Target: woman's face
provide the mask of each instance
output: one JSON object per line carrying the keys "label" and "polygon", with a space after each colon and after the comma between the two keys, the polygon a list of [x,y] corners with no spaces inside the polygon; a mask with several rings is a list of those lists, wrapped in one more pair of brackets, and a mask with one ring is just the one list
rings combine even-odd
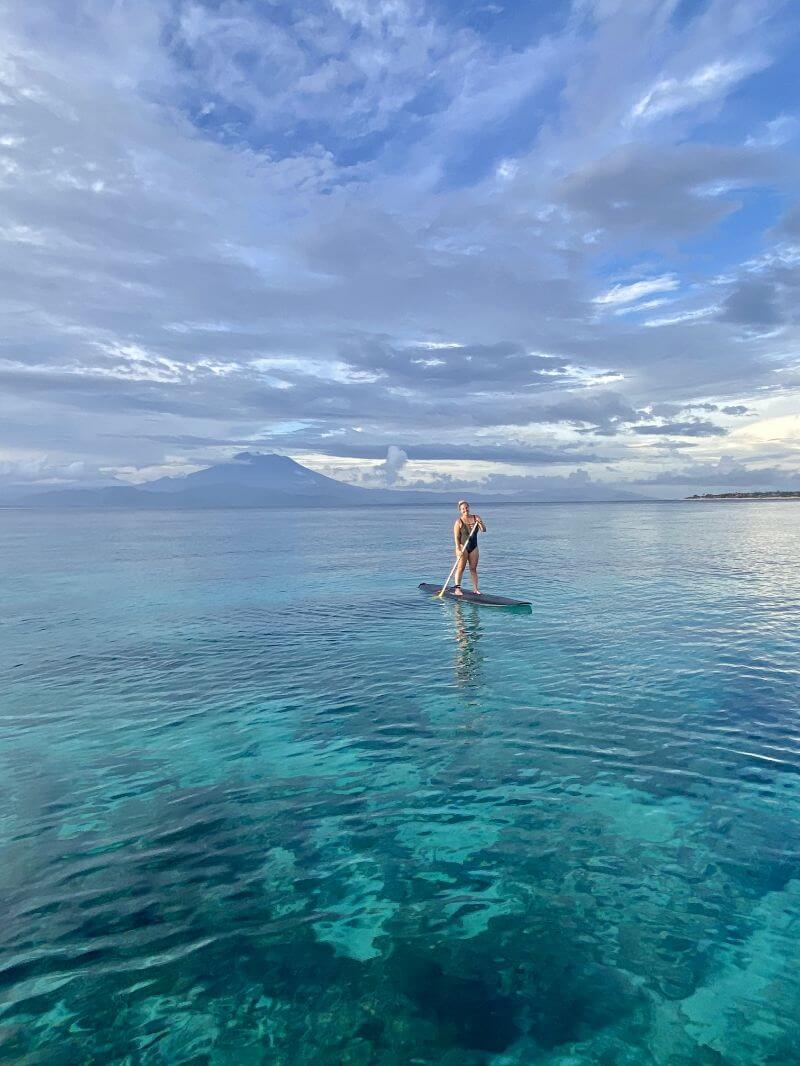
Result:
{"label": "woman's face", "polygon": [[470,512],[469,503],[462,503],[459,508],[462,519],[468,516]]}

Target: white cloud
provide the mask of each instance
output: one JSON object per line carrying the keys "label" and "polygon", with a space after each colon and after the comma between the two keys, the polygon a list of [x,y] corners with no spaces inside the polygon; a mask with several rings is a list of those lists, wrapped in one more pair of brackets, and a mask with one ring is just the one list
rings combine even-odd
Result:
{"label": "white cloud", "polygon": [[645,321],[644,326],[649,328],[653,328],[670,325],[707,318],[719,311],[719,305],[712,305],[705,307],[676,313],[675,315],[652,319]]}
{"label": "white cloud", "polygon": [[632,303],[653,293],[669,291],[673,291],[680,287],[680,280],[673,274],[667,274],[625,285],[619,284],[593,299],[594,303],[603,306],[612,306]]}
{"label": "white cloud", "polygon": [[12,451],[0,451],[0,484],[26,484],[46,486],[62,486],[81,478],[85,472],[85,464],[81,461],[66,462],[52,459],[47,454],[34,451],[26,452]]}
{"label": "white cloud", "polygon": [[9,226],[0,226],[0,240],[9,243],[36,245],[42,247],[47,246],[47,239],[44,233],[29,226],[13,224]]}
{"label": "white cloud", "polygon": [[659,298],[627,306],[620,307],[614,310],[613,314],[616,316],[621,316],[629,314],[634,314],[668,304],[673,301],[667,298]]}
{"label": "white cloud", "polygon": [[777,268],[789,268],[800,264],[800,244],[790,243],[780,243],[760,255],[744,261],[742,268],[749,273],[759,274]]}
{"label": "white cloud", "polygon": [[723,179],[698,184],[692,190],[693,194],[697,196],[710,197],[717,197],[724,196],[738,189],[746,188],[751,182],[744,179]]}
{"label": "white cloud", "polygon": [[387,486],[391,486],[395,484],[400,473],[406,465],[408,461],[408,456],[405,450],[404,450],[393,445],[388,447],[386,459],[380,468],[383,474]]}
{"label": "white cloud", "polygon": [[764,124],[758,132],[747,137],[745,143],[748,147],[761,148],[769,148],[778,147],[788,143],[795,138],[800,130],[800,122],[794,115],[782,114]]}
{"label": "white cloud", "polygon": [[519,168],[517,161],[510,159],[503,159],[498,165],[496,169],[497,177],[503,180],[512,180],[516,175]]}
{"label": "white cloud", "polygon": [[750,423],[734,430],[731,434],[734,443],[741,442],[745,444],[779,444],[794,451],[800,450],[800,415],[792,414],[765,418]]}
{"label": "white cloud", "polygon": [[712,100],[724,95],[741,81],[767,65],[767,60],[759,55],[730,60],[720,60],[707,64],[685,77],[667,77],[656,82],[637,102],[630,110],[629,122],[648,123]]}
{"label": "white cloud", "polygon": [[144,484],[162,477],[185,476],[203,468],[202,464],[194,464],[179,456],[166,456],[163,462],[148,466],[111,466],[101,468],[101,473],[122,482],[134,485]]}

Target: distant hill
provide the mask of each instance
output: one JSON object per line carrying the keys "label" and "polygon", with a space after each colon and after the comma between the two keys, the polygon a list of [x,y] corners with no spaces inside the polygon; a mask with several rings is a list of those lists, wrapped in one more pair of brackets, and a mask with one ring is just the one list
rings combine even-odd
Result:
{"label": "distant hill", "polygon": [[115,486],[86,489],[66,489],[46,491],[19,501],[26,506],[47,507],[88,507],[161,510],[208,508],[258,508],[346,506],[423,503],[451,501],[451,496],[433,496],[427,493],[364,488],[344,483],[311,470],[286,456],[244,452],[236,455],[233,459],[184,476],[162,478],[137,486]]}
{"label": "distant hill", "polygon": [[138,487],[150,493],[185,494],[214,493],[233,488],[238,492],[245,490],[257,494],[265,492],[276,493],[285,498],[324,499],[328,500],[359,501],[374,491],[343,483],[312,470],[283,455],[241,452],[230,461],[212,466],[188,475],[177,477],[165,477]]}
{"label": "distant hill", "polygon": [[[307,468],[286,456],[243,452],[230,460],[184,476],[163,478],[137,486],[123,485],[98,488],[72,488],[29,493],[13,502],[18,506],[50,508],[83,508],[159,510],[210,508],[258,508],[386,505],[454,504],[454,493],[367,488],[346,484]],[[504,496],[481,493],[481,503],[522,502],[595,502],[642,501],[644,497],[598,485],[584,485],[577,489],[570,487],[543,495],[532,492]]]}

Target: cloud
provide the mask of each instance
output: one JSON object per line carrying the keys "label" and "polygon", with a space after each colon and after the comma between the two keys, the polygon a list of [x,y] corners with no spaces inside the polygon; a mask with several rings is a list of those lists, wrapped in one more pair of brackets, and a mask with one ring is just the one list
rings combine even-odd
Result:
{"label": "cloud", "polygon": [[572,397],[546,407],[541,414],[542,420],[555,423],[564,422],[582,429],[589,426],[593,432],[606,433],[616,433],[621,426],[649,417],[646,412],[636,410],[619,394],[611,392],[598,392],[592,395]]}
{"label": "cloud", "polygon": [[777,325],[782,320],[774,285],[764,280],[743,280],[738,283],[726,299],[721,316],[723,320],[745,325],[760,327]]}
{"label": "cloud", "polygon": [[766,66],[768,62],[762,57],[755,56],[729,60],[718,60],[703,66],[683,78],[669,77],[656,82],[632,107],[629,118],[632,123],[648,123],[716,99],[724,95],[745,78]]}
{"label": "cloud", "polygon": [[[691,20],[673,20],[661,2],[565,7],[518,24],[507,37],[467,13],[419,3],[200,3],[184,0],[57,5],[33,0],[0,13],[5,59],[0,77],[5,126],[0,133],[0,172],[4,209],[0,238],[0,445],[92,479],[105,468],[138,470],[214,458],[237,446],[309,447],[373,463],[395,446],[414,462],[494,462],[569,469],[606,460],[647,466],[652,449],[638,429],[663,426],[656,405],[674,405],[663,424],[691,423],[691,404],[752,407],[796,389],[798,258],[794,213],[778,218],[773,194],[790,191],[797,176],[796,149],[780,90],[764,101],[747,81],[746,64],[789,61],[785,17],[759,3],[708,3]],[[602,458],[586,441],[603,436]],[[624,121],[638,102],[635,131]],[[670,310],[644,317],[666,298]]]}
{"label": "cloud", "polygon": [[781,114],[775,118],[767,121],[763,124],[759,132],[747,137],[745,144],[749,147],[764,148],[779,147],[791,141],[800,132],[800,121],[797,117],[786,114]]}
{"label": "cloud", "polygon": [[[639,300],[654,293],[674,291],[680,284],[679,280],[674,274],[667,274],[659,277],[647,279],[625,285],[617,284],[606,292],[594,298],[593,302],[600,305],[611,305],[628,304]],[[652,302],[640,306],[654,306]]]}
{"label": "cloud", "polygon": [[34,454],[12,458],[0,458],[0,484],[21,485],[31,484],[59,486],[79,482],[86,472],[86,465],[81,461],[64,463],[50,460],[48,456]]}
{"label": "cloud", "polygon": [[723,196],[708,197],[703,190],[711,183],[727,183],[728,188],[782,184],[784,179],[779,162],[768,153],[747,149],[695,143],[664,147],[645,145],[626,145],[574,172],[563,181],[560,192],[564,203],[589,217],[592,225],[614,230],[642,228],[658,233],[686,234],[700,231],[720,221],[740,207],[737,202]]}
{"label": "cloud", "polygon": [[633,305],[617,307],[613,312],[615,316],[641,313],[641,312],[668,304],[673,301],[667,298],[658,298],[656,299],[644,301]]}
{"label": "cloud", "polygon": [[800,239],[800,203],[796,203],[785,215],[779,224],[779,231],[793,238]]}
{"label": "cloud", "polygon": [[572,371],[565,360],[527,350],[524,345],[505,341],[492,344],[414,345],[397,346],[384,338],[359,338],[344,345],[340,350],[342,360],[351,368],[366,369],[393,384],[422,386],[426,384],[440,388],[499,385],[507,389],[513,385],[536,386],[550,390],[559,383],[569,379]]}
{"label": "cloud", "polygon": [[789,490],[800,489],[800,469],[774,466],[751,467],[731,457],[723,457],[717,461],[702,463],[694,463],[672,471],[663,471],[648,479],[642,479],[641,484],[662,485],[702,486],[708,488],[754,490],[769,488]]}
{"label": "cloud", "polygon": [[410,480],[404,483],[404,487],[445,491],[450,491],[454,494],[468,492],[474,497],[508,494],[523,494],[530,500],[576,500],[609,499],[625,490],[615,483],[592,478],[587,471],[579,468],[567,475],[542,475],[489,473],[481,477],[466,478],[444,474],[434,474],[424,479]]}
{"label": "cloud", "polygon": [[644,323],[645,328],[657,328],[665,326],[705,319],[717,312],[718,308],[715,304],[709,306],[676,312],[675,314],[646,320]]}
{"label": "cloud", "polygon": [[387,450],[385,461],[379,469],[383,476],[386,485],[390,487],[396,483],[398,476],[408,462],[408,455],[404,450],[391,444]]}
{"label": "cloud", "polygon": [[680,422],[669,422],[656,425],[636,426],[632,427],[634,432],[640,435],[667,436],[710,437],[724,436],[727,432],[724,428],[705,420],[694,419]]}
{"label": "cloud", "polygon": [[[544,465],[566,465],[604,463],[609,461],[608,457],[588,451],[584,448],[572,444],[561,448],[541,446],[477,444],[473,443],[433,443],[417,445],[405,444],[401,450],[408,460],[442,462],[483,462],[537,466]],[[375,459],[382,458],[387,449],[380,445],[361,445],[324,438],[310,438],[302,434],[283,443],[294,451],[307,450],[323,451],[328,455],[346,458]]]}

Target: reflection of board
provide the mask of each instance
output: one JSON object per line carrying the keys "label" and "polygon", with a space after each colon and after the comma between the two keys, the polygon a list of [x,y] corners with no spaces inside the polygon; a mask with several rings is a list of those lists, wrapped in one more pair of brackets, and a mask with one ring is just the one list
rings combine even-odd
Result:
{"label": "reflection of board", "polygon": [[[445,597],[453,600],[467,602],[484,606],[515,608],[523,608],[531,612],[531,602],[506,598],[483,593],[478,594],[464,589],[462,596],[456,596],[451,585],[444,592]],[[420,583],[419,589],[429,594],[438,595],[442,587],[427,583]]]}

